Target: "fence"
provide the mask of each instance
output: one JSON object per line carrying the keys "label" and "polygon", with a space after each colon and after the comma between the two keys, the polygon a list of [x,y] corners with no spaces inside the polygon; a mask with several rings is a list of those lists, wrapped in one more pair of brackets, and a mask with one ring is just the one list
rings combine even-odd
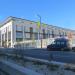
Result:
{"label": "fence", "polygon": [[18,49],[22,48],[20,49],[24,48],[22,49],[29,48],[41,48],[41,42],[42,44],[42,48],[46,48],[47,46],[47,45],[51,44],[54,40],[54,38],[51,38],[47,39],[36,40],[32,41],[34,40],[28,40],[20,42],[16,42],[14,45],[15,48],[20,48]]}

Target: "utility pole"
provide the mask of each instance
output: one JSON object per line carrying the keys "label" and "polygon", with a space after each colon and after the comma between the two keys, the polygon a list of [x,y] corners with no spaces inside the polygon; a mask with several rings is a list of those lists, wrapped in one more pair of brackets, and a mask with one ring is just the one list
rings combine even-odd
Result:
{"label": "utility pole", "polygon": [[[41,31],[40,33],[41,27],[41,16],[40,15],[36,15],[39,17],[40,25],[39,29],[37,30],[39,30],[38,33],[39,31],[38,36],[38,41],[40,39],[40,35]],[[41,49],[42,47],[42,34],[41,36]]]}

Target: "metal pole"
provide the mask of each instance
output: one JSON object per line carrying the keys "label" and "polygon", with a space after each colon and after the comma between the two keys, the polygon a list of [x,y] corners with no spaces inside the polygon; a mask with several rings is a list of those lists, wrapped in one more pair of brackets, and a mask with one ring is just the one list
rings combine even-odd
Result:
{"label": "metal pole", "polygon": [[[40,39],[40,35],[41,31],[40,33],[41,27],[41,16],[40,15],[36,15],[39,17],[40,21],[40,23],[39,34],[38,38]],[[41,36],[41,49],[42,47],[42,34]]]}

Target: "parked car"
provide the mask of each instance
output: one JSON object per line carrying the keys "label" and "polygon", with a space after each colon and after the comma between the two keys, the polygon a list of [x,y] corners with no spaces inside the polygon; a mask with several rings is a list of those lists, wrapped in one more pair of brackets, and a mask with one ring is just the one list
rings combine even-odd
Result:
{"label": "parked car", "polygon": [[71,51],[72,49],[71,44],[70,46],[70,41],[68,39],[64,38],[56,38],[51,44],[47,46],[47,50],[52,51]]}

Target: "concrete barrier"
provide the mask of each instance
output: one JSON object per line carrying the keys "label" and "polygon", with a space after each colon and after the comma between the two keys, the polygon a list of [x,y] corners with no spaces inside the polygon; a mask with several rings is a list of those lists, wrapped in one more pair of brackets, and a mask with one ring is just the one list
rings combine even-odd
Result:
{"label": "concrete barrier", "polygon": [[3,60],[1,60],[0,63],[0,68],[1,70],[6,72],[7,73],[9,74],[7,75],[43,75],[41,74],[40,74],[34,71],[23,67],[13,63]]}

